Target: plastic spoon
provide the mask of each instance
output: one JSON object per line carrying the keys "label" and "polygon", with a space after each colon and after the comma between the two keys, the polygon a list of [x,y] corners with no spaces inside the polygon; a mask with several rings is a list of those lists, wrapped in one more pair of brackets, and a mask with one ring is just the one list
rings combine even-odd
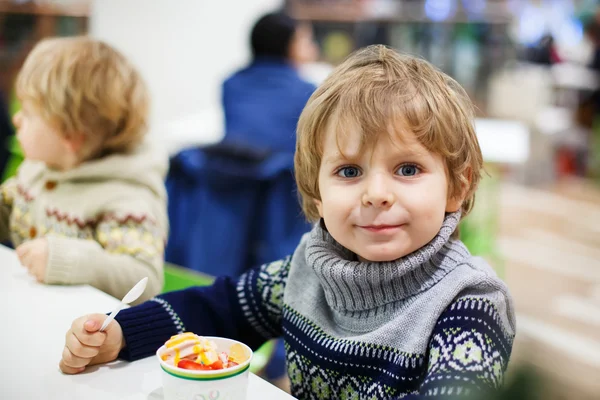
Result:
{"label": "plastic spoon", "polygon": [[146,287],[148,279],[149,278],[145,277],[136,284],[123,298],[120,303],[109,315],[105,320],[101,327],[99,331],[104,331],[108,325],[116,316],[123,307],[124,305],[132,303],[140,297],[144,291]]}

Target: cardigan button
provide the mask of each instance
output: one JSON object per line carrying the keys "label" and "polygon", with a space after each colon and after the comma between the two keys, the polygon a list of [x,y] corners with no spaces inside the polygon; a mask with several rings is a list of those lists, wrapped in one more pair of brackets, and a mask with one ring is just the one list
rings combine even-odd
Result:
{"label": "cardigan button", "polygon": [[49,180],[51,181],[46,181],[45,186],[46,190],[50,191],[55,189],[57,185],[57,182],[55,181]]}
{"label": "cardigan button", "polygon": [[32,226],[29,231],[30,238],[35,238],[37,235],[37,229],[33,226]]}

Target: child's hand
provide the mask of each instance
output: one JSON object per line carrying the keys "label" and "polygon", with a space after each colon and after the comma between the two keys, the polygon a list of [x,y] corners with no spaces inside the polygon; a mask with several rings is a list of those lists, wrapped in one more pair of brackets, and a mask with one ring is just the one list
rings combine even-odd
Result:
{"label": "child's hand", "polygon": [[59,364],[60,369],[67,374],[74,374],[82,372],[86,366],[91,365],[105,363],[116,359],[120,351],[125,345],[122,330],[118,322],[114,320],[110,322],[104,332],[98,332],[102,324],[107,317],[105,314],[93,314],[81,317],[75,320],[66,335],[65,347],[62,354],[62,358]]}
{"label": "child's hand", "polygon": [[28,241],[17,247],[16,252],[20,262],[24,266],[28,269],[29,273],[33,275],[39,282],[44,282],[45,280],[46,267],[48,259],[48,242],[46,238],[41,238]]}

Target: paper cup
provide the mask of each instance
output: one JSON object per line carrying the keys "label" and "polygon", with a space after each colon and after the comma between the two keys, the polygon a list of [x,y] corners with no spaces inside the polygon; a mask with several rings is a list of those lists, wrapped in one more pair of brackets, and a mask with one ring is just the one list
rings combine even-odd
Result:
{"label": "paper cup", "polygon": [[220,370],[209,371],[199,370],[189,370],[176,367],[165,362],[161,357],[166,350],[164,344],[156,353],[162,372],[164,400],[245,400],[247,392],[249,369],[253,354],[252,350],[247,345],[234,340],[217,337],[204,337],[216,344],[219,352],[229,352],[231,345],[238,343],[242,345],[250,356],[245,362],[233,367]]}

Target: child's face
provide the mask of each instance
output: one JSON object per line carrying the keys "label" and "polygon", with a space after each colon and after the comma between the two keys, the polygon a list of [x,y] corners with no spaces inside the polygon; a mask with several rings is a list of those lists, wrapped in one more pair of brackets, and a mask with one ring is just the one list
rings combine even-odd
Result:
{"label": "child's face", "polygon": [[393,140],[383,134],[372,147],[360,150],[360,135],[351,133],[339,141],[339,149],[334,132],[330,131],[325,135],[323,155],[319,173],[319,185],[321,200],[315,202],[329,232],[336,241],[356,254],[362,261],[391,261],[407,255],[431,241],[440,230],[446,212],[458,211],[461,200],[447,200],[448,183],[444,164],[441,156],[431,153],[420,144],[413,133],[403,134],[403,141]]}
{"label": "child's face", "polygon": [[41,161],[45,163],[52,168],[63,169],[65,162],[71,158],[73,152],[68,139],[63,136],[60,131],[47,122],[45,120],[33,105],[24,100],[21,110],[14,116],[13,121],[17,129],[17,138],[26,158],[30,160]]}

